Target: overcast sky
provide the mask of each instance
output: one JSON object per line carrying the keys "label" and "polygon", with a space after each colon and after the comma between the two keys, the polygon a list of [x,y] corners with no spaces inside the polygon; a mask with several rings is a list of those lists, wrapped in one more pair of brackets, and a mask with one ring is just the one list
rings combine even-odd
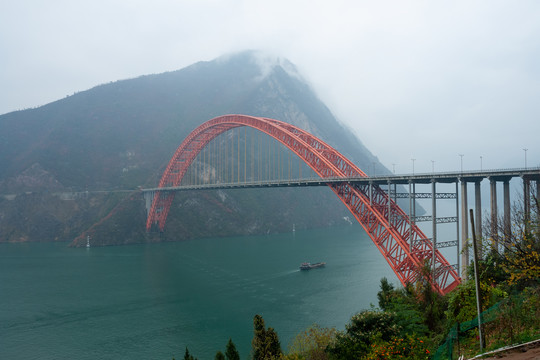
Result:
{"label": "overcast sky", "polygon": [[259,49],[292,61],[340,121],[350,126],[369,149],[391,170],[395,168],[396,173],[411,173],[414,158],[415,172],[460,170],[463,153],[463,169],[478,169],[482,160],[483,168],[523,167],[527,157],[527,166],[540,166],[540,1],[445,1],[235,0],[156,0],[152,1],[118,0],[19,0],[0,2],[0,114],[41,105],[106,82],[179,69],[201,60],[211,60],[224,54],[247,49]]}

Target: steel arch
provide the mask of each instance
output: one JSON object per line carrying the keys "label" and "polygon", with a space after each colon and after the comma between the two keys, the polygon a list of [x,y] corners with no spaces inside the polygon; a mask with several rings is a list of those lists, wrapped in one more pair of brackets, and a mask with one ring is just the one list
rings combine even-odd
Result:
{"label": "steel arch", "polygon": [[[297,155],[321,177],[329,180],[328,185],[347,207],[362,226],[388,262],[403,285],[416,281],[419,275],[418,269],[425,265],[425,261],[434,258],[436,270],[431,281],[433,288],[441,294],[446,294],[457,286],[460,281],[458,274],[437,249],[435,249],[415,223],[411,223],[404,211],[377,185],[360,185],[352,183],[331,183],[332,178],[368,177],[365,173],[328,144],[298,127],[273,119],[243,115],[223,115],[205,122],[190,133],[175,152],[160,180],[159,188],[178,186],[189,167],[200,151],[213,139],[222,133],[237,127],[248,126],[265,133],[283,144]],[[162,232],[174,197],[174,191],[157,191],[152,202],[146,224],[147,232],[156,224]]]}

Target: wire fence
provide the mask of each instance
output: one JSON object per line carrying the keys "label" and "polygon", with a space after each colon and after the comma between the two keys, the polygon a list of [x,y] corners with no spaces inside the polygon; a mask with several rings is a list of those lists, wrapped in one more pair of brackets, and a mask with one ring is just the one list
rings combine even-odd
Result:
{"label": "wire fence", "polygon": [[[452,360],[454,355],[454,344],[459,341],[460,335],[470,330],[478,327],[478,316],[472,320],[460,323],[456,323],[450,330],[444,343],[440,346],[433,356],[433,360],[440,360],[447,359]],[[504,300],[499,302],[481,313],[480,316],[482,325],[496,320],[499,313],[499,307],[506,301]]]}

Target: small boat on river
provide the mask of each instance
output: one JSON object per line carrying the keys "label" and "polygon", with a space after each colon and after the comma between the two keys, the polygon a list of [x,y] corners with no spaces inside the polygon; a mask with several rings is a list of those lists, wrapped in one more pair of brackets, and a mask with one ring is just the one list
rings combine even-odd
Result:
{"label": "small boat on river", "polygon": [[315,263],[312,264],[308,262],[301,263],[300,270],[308,270],[316,268],[324,267],[326,264],[325,262],[321,262]]}

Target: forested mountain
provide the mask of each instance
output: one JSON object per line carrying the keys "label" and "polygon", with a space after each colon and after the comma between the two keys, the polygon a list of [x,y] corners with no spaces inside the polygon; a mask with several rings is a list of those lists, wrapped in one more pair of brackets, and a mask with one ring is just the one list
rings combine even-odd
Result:
{"label": "forested mountain", "polygon": [[[366,169],[377,160],[346,127],[339,123],[290,63],[252,50],[192,65],[181,70],[104,84],[37,108],[0,115],[0,194],[7,195],[0,197],[0,241],[72,241],[79,245],[88,234],[95,244],[118,244],[203,237],[290,231],[293,222],[299,228],[326,226],[341,223],[349,212],[327,188],[191,192],[177,196],[168,220],[166,232],[162,235],[146,234],[144,229],[145,209],[141,193],[100,193],[96,190],[133,189],[156,186],[167,163],[182,140],[198,125],[216,116],[235,113],[274,118],[296,125],[314,134],[336,148],[360,167]],[[70,196],[71,191],[87,193]]]}

